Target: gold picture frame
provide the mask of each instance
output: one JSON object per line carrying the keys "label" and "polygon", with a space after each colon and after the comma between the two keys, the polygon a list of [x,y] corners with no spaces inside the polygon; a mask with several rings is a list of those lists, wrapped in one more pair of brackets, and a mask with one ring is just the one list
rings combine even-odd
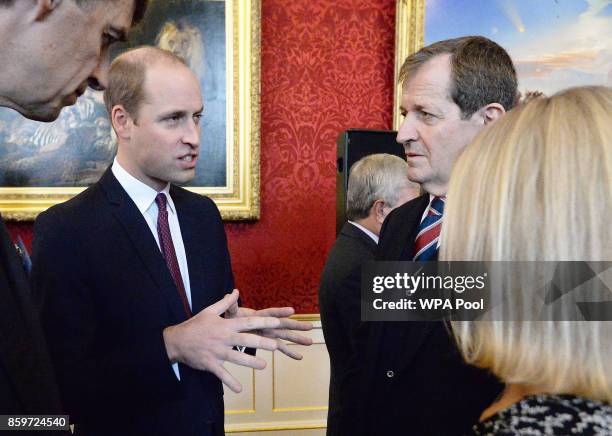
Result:
{"label": "gold picture frame", "polygon": [[[226,82],[226,116],[225,131],[226,135],[225,160],[225,183],[219,186],[188,186],[190,190],[211,197],[219,207],[223,220],[254,220],[260,217],[260,47],[261,0],[213,0],[219,3],[224,2],[225,24]],[[5,219],[16,220],[32,220],[41,212],[54,205],[66,201],[84,190],[86,186],[73,187],[35,186],[0,186],[0,211]],[[149,9],[156,4],[164,0],[153,0]],[[167,2],[159,5],[169,7],[174,2]],[[203,0],[191,0],[194,5]],[[203,141],[202,148],[207,147]],[[187,3],[183,0],[182,7]],[[202,132],[205,139],[206,132]]]}
{"label": "gold picture frame", "polygon": [[401,100],[401,87],[399,84],[399,75],[401,67],[406,57],[420,49],[424,44],[425,8],[425,0],[396,0],[395,54],[394,83],[393,129],[398,130],[401,123],[401,116],[399,108]]}

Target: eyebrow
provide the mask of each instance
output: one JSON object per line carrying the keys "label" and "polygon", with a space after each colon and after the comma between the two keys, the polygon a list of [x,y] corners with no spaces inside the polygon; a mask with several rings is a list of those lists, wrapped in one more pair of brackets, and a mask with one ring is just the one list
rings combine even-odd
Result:
{"label": "eyebrow", "polygon": [[187,111],[180,110],[176,110],[174,111],[170,111],[159,115],[159,119],[162,120],[175,116],[183,117],[184,116],[187,114]]}
{"label": "eyebrow", "polygon": [[[428,112],[432,112],[440,114],[444,112],[436,105],[435,104],[430,102],[426,104],[422,104],[417,102],[418,103],[413,103],[412,106],[413,110],[418,110],[416,111],[424,110]],[[408,112],[408,110],[402,105],[400,105],[400,110],[403,111]]]}
{"label": "eyebrow", "polygon": [[[175,111],[170,111],[166,113],[161,114],[158,119],[165,119],[174,116],[178,116],[182,117],[187,115],[190,111],[180,110],[173,110]],[[204,110],[203,106],[198,109],[198,110],[193,113],[195,114],[201,114]]]}

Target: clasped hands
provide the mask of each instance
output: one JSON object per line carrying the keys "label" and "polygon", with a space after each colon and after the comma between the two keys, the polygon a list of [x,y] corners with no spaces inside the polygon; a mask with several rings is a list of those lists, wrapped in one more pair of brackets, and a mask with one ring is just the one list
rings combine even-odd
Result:
{"label": "clasped hands", "polygon": [[239,365],[259,369],[265,368],[266,360],[234,350],[235,346],[264,349],[271,351],[279,350],[289,357],[298,360],[302,359],[301,355],[291,350],[283,340],[302,345],[312,345],[312,340],[295,332],[312,330],[312,323],[288,319],[295,311],[290,307],[255,310],[238,306],[239,291],[234,289],[232,293],[180,324],[164,328],[163,336],[170,362],[180,362],[193,368],[211,372],[233,391],[237,393],[242,390],[241,383],[224,368],[223,363],[227,361]]}

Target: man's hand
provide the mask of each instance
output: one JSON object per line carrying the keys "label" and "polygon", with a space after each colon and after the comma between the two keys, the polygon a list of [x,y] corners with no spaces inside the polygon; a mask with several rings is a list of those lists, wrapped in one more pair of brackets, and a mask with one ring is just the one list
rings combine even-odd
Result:
{"label": "man's hand", "polygon": [[228,361],[238,365],[259,369],[264,369],[267,363],[263,359],[233,350],[233,346],[242,346],[252,348],[257,348],[273,351],[279,347],[276,340],[250,333],[242,333],[246,331],[259,330],[264,331],[281,328],[283,321],[271,316],[250,316],[225,319],[220,316],[237,304],[239,292],[235,290],[214,304],[206,308],[183,323],[164,329],[163,334],[166,349],[171,362],[180,362],[193,368],[208,371],[214,374],[234,392],[239,393],[242,389],[241,385],[223,366],[224,361]]}
{"label": "man's hand", "polygon": [[301,354],[291,350],[283,340],[302,345],[310,346],[313,340],[294,332],[294,330],[301,331],[308,331],[313,329],[312,323],[288,319],[288,317],[294,314],[294,309],[290,307],[276,308],[269,308],[260,310],[256,310],[238,306],[236,301],[225,313],[225,319],[232,319],[250,317],[267,317],[278,318],[281,322],[279,327],[259,329],[251,332],[258,335],[276,340],[278,350],[282,352],[289,357],[298,360],[304,358]]}

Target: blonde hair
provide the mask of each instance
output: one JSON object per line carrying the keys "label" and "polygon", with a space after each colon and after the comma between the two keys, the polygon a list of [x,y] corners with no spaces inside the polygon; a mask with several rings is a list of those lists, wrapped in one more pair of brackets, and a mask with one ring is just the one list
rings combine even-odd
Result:
{"label": "blonde hair", "polygon": [[[450,181],[441,238],[440,260],[530,261],[612,261],[612,243],[610,237],[610,218],[612,214],[612,89],[604,87],[581,87],[563,91],[549,98],[541,97],[519,106],[490,127],[483,130],[465,150],[455,165]],[[452,322],[453,330],[460,349],[468,362],[489,369],[507,383],[521,383],[549,393],[567,393],[612,402],[612,322],[588,321],[482,322]],[[509,297],[513,312],[529,311],[529,302],[518,292]]]}

